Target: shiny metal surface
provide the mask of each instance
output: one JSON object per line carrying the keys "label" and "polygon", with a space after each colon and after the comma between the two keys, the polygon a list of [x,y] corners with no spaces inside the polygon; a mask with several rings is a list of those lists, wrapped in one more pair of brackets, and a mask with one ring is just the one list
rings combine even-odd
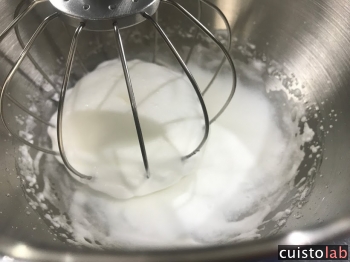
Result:
{"label": "shiny metal surface", "polygon": [[[5,109],[4,100],[5,94],[9,94],[8,93],[7,87],[8,88],[13,77],[28,53],[32,47],[34,43],[37,38],[51,21],[59,16],[56,12],[54,14],[48,17],[43,21],[35,32],[26,46],[8,75],[5,80],[0,94],[0,112],[2,122],[7,131],[17,138],[17,139],[23,143],[33,147],[37,149],[40,149],[33,144],[24,139],[15,132],[12,132],[10,127],[8,125],[4,117],[4,113]],[[48,153],[52,153],[49,151],[44,150],[44,152]]]}
{"label": "shiny metal surface", "polygon": [[145,20],[141,14],[143,11],[152,15],[158,10],[159,0],[145,0],[141,1],[121,0],[106,0],[102,1],[94,0],[65,1],[59,0],[50,0],[54,7],[63,15],[63,19],[70,24],[77,27],[83,21],[86,25],[85,29],[92,30],[112,30],[111,24],[117,20],[121,28],[132,26]]}
{"label": "shiny metal surface", "polygon": [[40,1],[33,1],[21,14],[11,21],[2,32],[1,35],[0,40],[4,40],[2,39],[5,38],[12,28],[14,28],[35,6],[41,3],[47,2],[47,0],[44,0]]}
{"label": "shiny metal surface", "polygon": [[[0,254],[21,259],[36,261],[175,261],[183,260],[200,261],[209,261],[254,259],[274,254],[281,243],[318,243],[350,235],[350,208],[349,204],[350,172],[350,117],[350,90],[350,3],[346,0],[217,0],[212,2],[218,5],[228,18],[233,34],[236,39],[232,53],[239,60],[239,55],[236,51],[238,47],[250,42],[256,46],[255,52],[266,56],[269,61],[276,61],[294,74],[304,85],[304,99],[319,104],[319,113],[324,117],[322,125],[327,129],[318,133],[323,140],[324,155],[320,169],[315,178],[313,190],[304,206],[295,209],[280,233],[276,236],[265,236],[260,240],[203,249],[174,251],[160,251],[133,253],[115,251],[101,252],[81,250],[60,242],[49,230],[43,219],[30,208],[23,193],[21,181],[17,177],[15,160],[17,156],[16,150],[17,142],[7,135],[5,129],[1,126],[0,145]],[[62,71],[62,66],[56,60],[67,56],[70,37],[64,31],[61,24],[55,22],[45,33],[34,48],[32,54],[40,66],[44,68],[49,77],[55,80],[56,73]],[[42,85],[49,85],[29,61],[25,60],[14,80],[15,91],[11,95],[23,103],[28,103],[27,92],[36,92],[41,96],[45,96],[47,92],[40,92]],[[99,57],[87,50],[80,50],[86,57],[82,59],[89,70],[103,60],[115,57],[115,45],[113,36],[87,34],[81,36],[88,42],[94,37],[94,43],[100,43],[98,49]],[[15,59],[22,50],[18,45],[16,36],[12,32],[1,46],[1,62],[0,78],[3,83]],[[40,18],[47,16],[52,10],[46,5],[32,15],[25,18],[25,23],[18,28],[26,41],[37,26]],[[0,23],[0,31],[3,31],[13,18],[13,14],[19,1],[15,0],[0,0],[0,9],[3,13]],[[205,12],[203,16],[214,28],[225,30],[225,25],[222,20]],[[72,76],[72,81],[80,78],[84,71],[78,67]],[[9,110],[13,115],[18,111],[12,106]],[[336,111],[337,121],[329,115]],[[164,13],[171,15],[170,9],[164,9]],[[190,10],[196,13],[196,8],[189,6]],[[52,42],[53,31],[57,35]],[[50,115],[43,112],[42,117]],[[10,117],[6,117],[7,121],[11,122]],[[153,45],[149,44],[148,48],[152,49]]]}

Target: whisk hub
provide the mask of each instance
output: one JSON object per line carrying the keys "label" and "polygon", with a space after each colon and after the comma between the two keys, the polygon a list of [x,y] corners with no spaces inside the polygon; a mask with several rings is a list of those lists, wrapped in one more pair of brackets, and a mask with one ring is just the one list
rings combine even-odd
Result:
{"label": "whisk hub", "polygon": [[62,19],[69,24],[77,27],[82,21],[85,25],[84,29],[95,31],[113,30],[113,23],[118,21],[119,28],[126,28],[135,25],[144,21],[146,19],[140,14],[145,13],[152,15],[157,11],[160,0],[77,0],[49,0],[54,7],[61,13]]}

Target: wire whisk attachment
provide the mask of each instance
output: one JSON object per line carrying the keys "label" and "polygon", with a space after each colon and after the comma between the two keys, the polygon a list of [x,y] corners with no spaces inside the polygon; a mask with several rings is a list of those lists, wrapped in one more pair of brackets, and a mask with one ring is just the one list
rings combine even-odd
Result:
{"label": "wire whisk attachment", "polygon": [[[121,34],[122,29],[147,21],[153,25],[157,34],[155,46],[154,61],[156,63],[157,53],[157,40],[160,35],[181,67],[192,85],[200,104],[205,125],[203,137],[197,147],[189,154],[182,157],[184,161],[197,154],[203,147],[207,141],[210,131],[210,127],[226,110],[233,98],[236,90],[237,79],[235,66],[230,54],[232,35],[229,23],[223,12],[217,6],[206,0],[198,0],[198,19],[175,0],[144,0],[140,1],[120,0],[109,0],[105,1],[91,0],[85,0],[83,5],[80,1],[54,0],[34,0],[24,10],[20,11],[24,4],[25,0],[17,7],[15,18],[0,35],[1,43],[12,29],[16,30],[17,38],[23,49],[19,57],[3,83],[0,95],[0,117],[6,129],[12,136],[30,147],[48,154],[60,156],[67,169],[79,178],[91,180],[92,177],[81,173],[72,166],[67,156],[63,139],[63,115],[65,99],[80,36],[83,30],[100,31],[114,31],[116,43],[124,75],[136,130],[143,161],[146,177],[150,178],[152,174],[149,161],[136,101]],[[9,85],[14,75],[18,71],[21,64],[27,56],[35,66],[59,94],[57,125],[58,152],[37,145],[25,139],[11,129],[4,118],[4,98],[6,97],[15,105],[38,121],[48,126],[53,126],[48,122],[29,110],[9,94]],[[158,9],[161,4],[169,5],[187,17],[197,28],[197,37],[200,30],[217,45],[222,53],[223,59],[207,87],[202,92],[187,65],[194,51],[192,46],[186,59],[183,59],[163,29],[158,21]],[[61,89],[57,90],[55,85],[38,65],[30,54],[31,49],[39,36],[54,19],[60,19],[66,25],[75,26],[75,32],[72,38],[70,49],[66,62],[66,66]],[[227,60],[231,69],[233,80],[231,91],[225,103],[216,115],[210,119],[204,98],[222,69]],[[43,20],[26,45],[24,44],[17,28],[18,25],[36,6],[49,2],[57,11]],[[211,8],[218,14],[225,23],[228,33],[228,46],[226,47],[216,38],[212,32],[201,23],[201,14],[204,6]]]}

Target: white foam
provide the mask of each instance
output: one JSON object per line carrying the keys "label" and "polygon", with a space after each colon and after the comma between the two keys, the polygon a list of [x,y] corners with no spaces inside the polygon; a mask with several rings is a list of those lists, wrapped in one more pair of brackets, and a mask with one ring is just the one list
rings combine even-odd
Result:
{"label": "white foam", "polygon": [[[72,232],[77,242],[89,246],[97,246],[89,242],[97,241],[107,247],[124,247],[128,248],[181,246],[214,244],[257,237],[258,228],[269,213],[276,208],[286,195],[299,166],[305,155],[299,146],[313,139],[314,133],[305,122],[304,135],[295,137],[299,131],[297,119],[284,118],[289,133],[283,132],[276,120],[276,114],[273,107],[263,94],[261,86],[263,82],[258,73],[262,65],[250,75],[254,81],[249,85],[239,82],[236,95],[224,115],[212,126],[208,142],[195,162],[196,169],[187,169],[175,168],[174,162],[170,162],[172,182],[151,186],[141,194],[135,193],[143,185],[136,180],[124,182],[133,175],[135,170],[124,169],[124,180],[120,180],[120,174],[116,170],[122,162],[114,163],[111,159],[108,165],[98,157],[101,152],[92,147],[84,153],[81,148],[69,155],[73,163],[85,172],[100,169],[95,173],[90,173],[99,179],[76,191],[70,206],[69,215],[72,221]],[[81,81],[67,96],[68,118],[78,112],[90,112],[98,107],[102,111],[128,111],[130,106],[127,97],[117,93],[120,75],[115,74],[115,60],[98,67],[95,77],[89,76]],[[180,92],[178,98],[168,95],[169,90],[179,89],[182,85],[191,90],[187,83],[178,84],[171,81],[175,74],[167,69],[143,62],[135,61],[131,63],[131,75],[137,75],[135,87],[147,85],[150,89],[137,89],[137,93],[144,97],[163,81],[169,83],[163,97],[156,97],[185,115],[198,116],[198,107],[192,108],[193,112],[182,108],[190,108],[195,98],[186,91]],[[231,83],[228,75],[220,77],[217,84],[222,90],[217,90],[205,98],[209,109],[216,108],[221,94],[224,90],[229,91]],[[157,123],[166,123],[161,119],[165,117],[172,119],[179,116],[177,112],[164,114],[144,107],[147,117],[158,116]],[[85,134],[78,138],[69,126],[65,125],[64,133],[72,132],[67,140],[71,143],[79,139],[78,146],[89,142]],[[142,169],[142,162],[128,153],[125,145],[125,151],[120,151],[119,158],[126,154],[131,162]],[[178,131],[172,133],[172,138],[180,144],[190,136]],[[193,68],[196,78],[204,81],[208,79],[208,73],[198,68]],[[101,191],[117,198],[129,198],[135,195],[145,196],[128,199],[117,199],[94,193],[90,188]],[[108,158],[105,152],[114,152],[119,149],[117,144],[110,143],[108,147],[110,151],[103,151],[103,157]],[[85,125],[79,122],[79,126],[88,132],[92,124]],[[181,126],[181,130],[191,130],[194,125],[190,126],[186,123]],[[92,167],[86,160],[92,161],[95,166],[101,163],[104,169]],[[304,113],[297,109],[295,118],[300,119]],[[112,114],[106,121],[117,121],[118,117]],[[278,221],[281,225],[285,223],[284,216],[280,215],[283,219]],[[201,132],[196,129],[195,135],[200,137]],[[180,105],[174,105],[174,101],[181,101]],[[151,150],[150,157],[158,152]],[[55,132],[50,131],[53,141]],[[152,78],[147,77],[151,71]],[[66,121],[73,126],[74,122]],[[307,195],[304,191],[301,198]]]}

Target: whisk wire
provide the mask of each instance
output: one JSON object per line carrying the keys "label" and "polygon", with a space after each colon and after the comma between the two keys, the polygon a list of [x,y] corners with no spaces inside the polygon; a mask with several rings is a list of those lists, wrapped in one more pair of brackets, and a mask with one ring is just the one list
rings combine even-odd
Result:
{"label": "whisk wire", "polygon": [[[152,62],[155,63],[156,63],[157,59],[158,46],[158,33],[156,29],[154,30],[155,36],[154,51]],[[159,18],[159,14],[158,10],[155,14],[155,20],[158,24]]]}
{"label": "whisk wire", "polygon": [[62,86],[59,103],[58,109],[57,122],[57,132],[59,152],[64,163],[69,170],[79,177],[83,179],[91,180],[93,177],[82,174],[73,167],[70,163],[66,155],[65,150],[63,139],[63,130],[62,126],[63,122],[63,115],[65,99],[68,84],[71,72],[76,51],[80,33],[81,33],[85,25],[81,24],[76,30],[73,36],[71,45],[67,60],[66,69]]}
{"label": "whisk wire", "polygon": [[[79,64],[84,73],[85,74],[89,73],[89,71],[86,67],[84,63],[83,64],[82,56],[79,51],[80,50],[77,50],[76,55]],[[64,29],[69,37],[72,38],[72,36],[66,24],[62,21],[61,21],[64,28]]]}
{"label": "whisk wire", "polygon": [[[203,2],[204,3],[210,7],[215,11],[217,12],[224,22],[228,33],[228,44],[227,51],[230,52],[232,47],[232,33],[231,28],[229,22],[227,18],[224,14],[217,6],[210,2],[205,0],[202,0]],[[225,63],[227,58],[226,59],[225,55],[215,73],[213,77],[205,89],[202,93],[203,96],[206,96],[205,95],[210,88],[211,88],[217,77],[221,71]]]}
{"label": "whisk wire", "polygon": [[144,140],[141,126],[138,114],[137,106],[131,80],[130,74],[127,63],[125,53],[121,36],[119,27],[118,26],[117,22],[115,22],[114,25],[114,29],[116,40],[118,46],[118,50],[121,62],[123,69],[129,97],[132,109],[133,116],[136,129],[140,147],[142,155],[144,165],[146,172],[146,178],[150,178],[149,164],[148,161],[147,153]]}
{"label": "whisk wire", "polygon": [[[202,2],[201,0],[197,0],[198,6],[197,4],[198,10],[198,18],[197,16],[198,21],[201,21],[202,15]],[[186,64],[188,65],[189,62],[192,56],[194,51],[195,45],[193,44],[190,49],[186,59]],[[197,31],[196,29],[196,35],[195,33],[194,39],[197,39],[199,35],[198,27],[197,29],[196,27]]]}

